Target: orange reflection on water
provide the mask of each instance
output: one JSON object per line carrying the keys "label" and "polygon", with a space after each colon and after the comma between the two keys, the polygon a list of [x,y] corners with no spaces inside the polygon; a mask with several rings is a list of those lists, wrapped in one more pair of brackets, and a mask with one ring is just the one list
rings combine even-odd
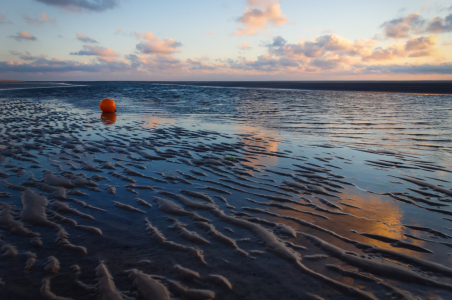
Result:
{"label": "orange reflection on water", "polygon": [[116,117],[116,113],[111,113],[103,112],[101,115],[101,119],[105,126],[106,124],[107,126],[115,124],[117,116]]}
{"label": "orange reflection on water", "polygon": [[[346,212],[362,218],[357,218],[353,217],[349,218],[344,223],[345,228],[353,229],[360,233],[366,232],[367,233],[375,234],[400,240],[405,240],[406,238],[403,234],[406,230],[401,223],[404,218],[404,210],[400,206],[405,204],[394,201],[390,197],[367,193],[356,194],[357,191],[352,192],[352,189],[345,189],[344,193],[340,194],[343,202],[360,207],[362,209],[349,208],[346,206],[341,206]],[[426,254],[399,247],[394,247],[389,243],[366,237],[356,234],[352,235],[347,235],[351,238],[369,244],[375,245],[381,248],[393,250],[414,256],[426,258]],[[422,247],[430,248],[425,241],[418,240],[410,240],[409,243]]]}
{"label": "orange reflection on water", "polygon": [[402,210],[397,203],[393,201],[388,197],[367,193],[362,195],[352,194],[350,189],[346,189],[339,196],[343,198],[342,202],[360,207],[361,209],[350,208],[346,206],[341,206],[345,212],[352,214],[359,217],[363,217],[369,219],[377,220],[378,221],[361,222],[356,218],[349,218],[352,220],[351,224],[357,232],[365,232],[383,235],[393,238],[402,239],[403,237],[401,233],[402,226],[401,220],[403,216]]}
{"label": "orange reflection on water", "polygon": [[175,123],[176,120],[175,119],[167,118],[162,118],[157,116],[153,116],[148,119],[148,125],[150,129],[154,129],[158,127],[159,125],[164,124],[171,124]]}
{"label": "orange reflection on water", "polygon": [[[277,131],[264,130],[260,128],[258,131],[255,127],[243,126],[238,125],[236,132],[239,134],[249,134],[253,137],[242,137],[240,141],[249,146],[262,147],[260,150],[254,149],[258,151],[263,151],[276,152],[278,149],[279,142],[277,142]],[[252,162],[247,164],[253,166],[259,165],[272,166],[278,166],[278,157],[274,156],[270,156],[258,154],[254,155],[251,154],[244,157],[248,159]]]}
{"label": "orange reflection on water", "polygon": [[[422,258],[431,259],[427,253],[422,253],[399,247],[394,247],[389,243],[363,236],[357,233],[370,233],[405,241],[418,246],[433,250],[434,244],[419,240],[407,240],[403,234],[407,229],[401,224],[404,219],[404,212],[398,202],[393,201],[389,197],[356,191],[347,187],[341,195],[342,200],[329,200],[343,207],[343,211],[354,216],[343,215],[333,215],[317,211],[310,207],[291,205],[295,208],[306,211],[318,213],[329,217],[329,220],[319,218],[294,211],[270,207],[269,206],[268,210],[285,216],[289,216],[304,220],[348,238],[368,244]],[[329,242],[342,248],[357,251],[357,249],[333,236],[315,229],[303,226],[295,222],[281,218],[265,216],[275,222],[284,223],[301,231],[316,235]],[[327,208],[317,200],[308,196],[304,195],[312,200],[317,205]],[[362,208],[360,209],[348,207],[338,202],[350,204]],[[358,232],[354,234],[351,230]]]}

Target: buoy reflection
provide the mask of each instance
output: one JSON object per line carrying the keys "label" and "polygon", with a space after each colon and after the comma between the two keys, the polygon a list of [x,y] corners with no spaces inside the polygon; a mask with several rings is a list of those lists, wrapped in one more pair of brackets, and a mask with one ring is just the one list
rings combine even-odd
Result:
{"label": "buoy reflection", "polygon": [[108,126],[111,125],[113,125],[116,121],[116,113],[112,112],[113,113],[103,112],[101,115],[101,119],[104,124]]}

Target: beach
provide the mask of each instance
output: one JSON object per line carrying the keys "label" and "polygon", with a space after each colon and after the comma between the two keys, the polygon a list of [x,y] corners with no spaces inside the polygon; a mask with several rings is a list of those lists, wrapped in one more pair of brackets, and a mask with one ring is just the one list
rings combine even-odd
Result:
{"label": "beach", "polygon": [[[246,87],[230,85],[214,86],[135,82],[0,82],[0,221],[1,227],[0,299],[376,299],[450,299],[452,295],[452,162],[452,107],[451,96],[426,90],[422,93],[399,93],[361,89],[347,91]],[[106,97],[116,100],[117,112],[108,114],[99,111],[99,102]]]}

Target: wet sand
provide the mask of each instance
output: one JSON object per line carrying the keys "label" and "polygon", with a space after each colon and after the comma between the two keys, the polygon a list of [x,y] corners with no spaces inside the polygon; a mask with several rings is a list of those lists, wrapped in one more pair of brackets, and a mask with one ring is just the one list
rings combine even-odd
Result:
{"label": "wet sand", "polygon": [[186,123],[168,122],[156,116],[148,119],[131,114],[104,115],[92,110],[18,98],[0,101],[0,220],[1,228],[0,299],[395,299],[450,299],[452,295],[452,182],[452,168],[448,163],[405,149],[388,149],[355,143],[343,143],[318,137],[305,141],[290,133],[271,135],[261,128],[241,127],[235,131],[228,125],[214,130],[207,125],[195,127]]}

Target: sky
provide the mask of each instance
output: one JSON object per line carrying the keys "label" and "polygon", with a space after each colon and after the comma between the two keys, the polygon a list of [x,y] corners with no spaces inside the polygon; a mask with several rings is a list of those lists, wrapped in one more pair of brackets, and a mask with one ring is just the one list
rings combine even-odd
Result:
{"label": "sky", "polygon": [[324,0],[320,1],[288,0],[169,0],[165,1],[147,0],[23,0],[3,2],[0,9],[0,79],[81,81],[96,80],[165,80],[420,80],[452,80],[452,1],[434,0]]}

